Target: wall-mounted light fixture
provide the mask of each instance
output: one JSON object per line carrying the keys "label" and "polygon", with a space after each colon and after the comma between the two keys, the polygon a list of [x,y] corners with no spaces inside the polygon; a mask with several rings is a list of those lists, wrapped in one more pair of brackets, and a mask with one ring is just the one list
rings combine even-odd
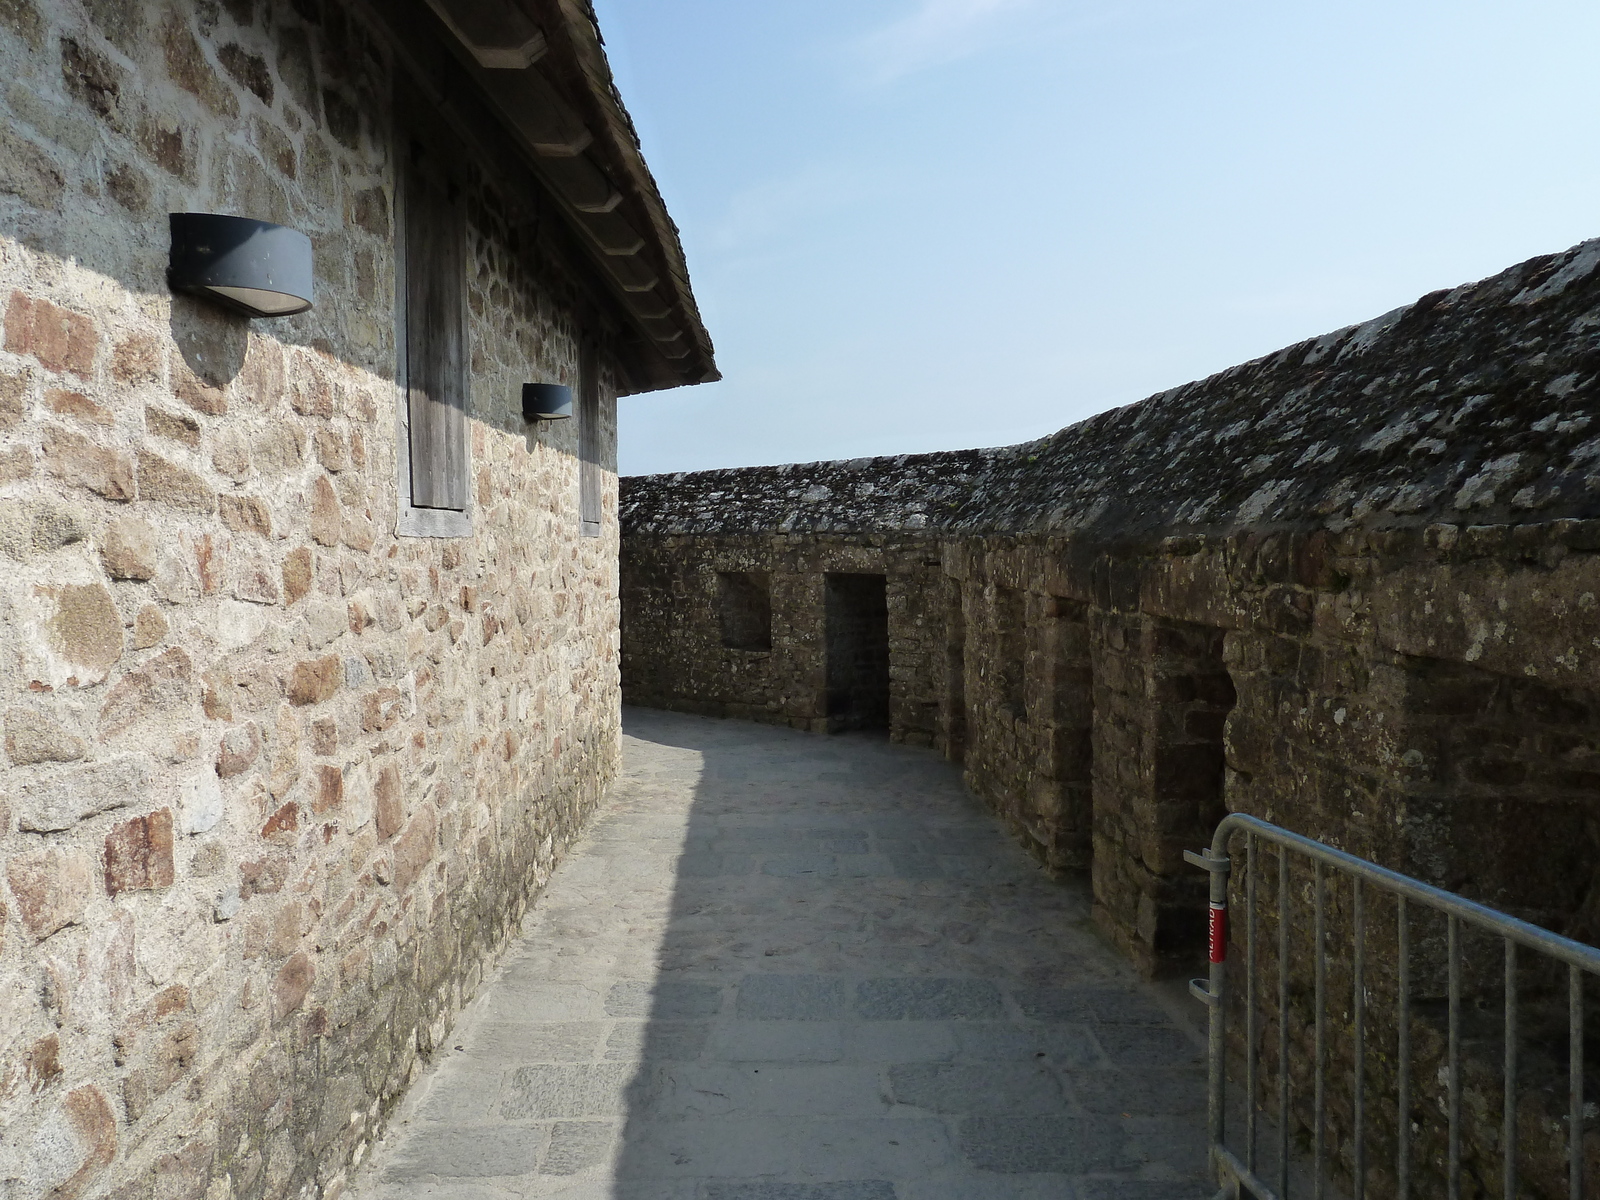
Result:
{"label": "wall-mounted light fixture", "polygon": [[566,419],[572,417],[572,389],[566,385],[539,383],[524,383],[523,388],[523,414],[525,421],[555,420]]}
{"label": "wall-mounted light fixture", "polygon": [[271,317],[292,315],[312,308],[312,251],[310,239],[303,233],[286,227],[242,217],[197,213],[170,213],[171,249],[168,284],[175,290],[194,294],[249,317]]}

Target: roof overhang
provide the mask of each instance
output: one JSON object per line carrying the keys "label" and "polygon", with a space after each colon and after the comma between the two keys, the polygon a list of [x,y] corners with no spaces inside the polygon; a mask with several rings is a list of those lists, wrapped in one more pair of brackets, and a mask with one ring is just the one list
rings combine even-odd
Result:
{"label": "roof overhang", "polygon": [[585,0],[368,0],[368,12],[385,27],[412,74],[431,91],[442,115],[505,173],[507,151],[519,160],[511,177],[546,194],[561,214],[573,250],[585,260],[623,331],[622,357],[628,378],[625,395],[719,379],[712,344],[695,302],[679,237],[641,152],[636,130],[616,90],[593,14]]}

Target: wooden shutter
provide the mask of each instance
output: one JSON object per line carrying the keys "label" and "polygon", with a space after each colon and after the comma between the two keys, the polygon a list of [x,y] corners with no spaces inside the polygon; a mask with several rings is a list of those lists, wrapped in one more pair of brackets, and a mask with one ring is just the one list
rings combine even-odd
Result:
{"label": "wooden shutter", "polygon": [[416,507],[465,510],[468,502],[467,371],[465,312],[465,223],[461,188],[448,160],[436,149],[413,138],[405,172],[404,221],[404,261],[406,296],[406,356],[411,474],[411,504]]}
{"label": "wooden shutter", "polygon": [[580,531],[583,536],[601,536],[603,475],[601,462],[603,441],[600,419],[598,356],[593,346],[585,343],[580,357],[579,422],[579,455]]}

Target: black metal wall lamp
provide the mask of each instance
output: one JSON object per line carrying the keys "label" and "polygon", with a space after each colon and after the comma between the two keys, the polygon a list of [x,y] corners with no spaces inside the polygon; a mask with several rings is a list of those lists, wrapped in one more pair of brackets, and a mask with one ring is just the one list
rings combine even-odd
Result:
{"label": "black metal wall lamp", "polygon": [[171,249],[168,283],[173,290],[194,294],[249,317],[276,317],[297,314],[313,307],[313,264],[310,238],[295,229],[247,218],[203,213],[170,213]]}
{"label": "black metal wall lamp", "polygon": [[522,396],[524,421],[532,421],[566,419],[572,417],[572,389],[567,385],[540,383],[524,383]]}

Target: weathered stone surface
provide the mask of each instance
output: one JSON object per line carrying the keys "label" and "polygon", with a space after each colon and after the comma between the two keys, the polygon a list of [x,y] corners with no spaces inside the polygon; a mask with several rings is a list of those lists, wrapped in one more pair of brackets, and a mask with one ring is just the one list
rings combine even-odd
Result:
{"label": "weathered stone surface", "polygon": [[5,349],[13,353],[32,356],[48,370],[73,374],[85,379],[91,376],[100,340],[92,322],[82,314],[58,306],[41,298],[30,297],[16,290],[9,299],[5,316]]}
{"label": "weathered stone surface", "polygon": [[310,500],[310,530],[313,540],[325,546],[336,546],[340,539],[342,512],[340,504],[330,481],[324,476],[319,476],[312,486]]}
{"label": "weathered stone surface", "polygon": [[166,358],[159,340],[149,335],[135,334],[118,341],[113,350],[110,363],[111,375],[117,382],[133,386],[160,383]]}
{"label": "weathered stone surface", "polygon": [[135,818],[116,827],[106,839],[104,880],[107,894],[113,896],[123,891],[161,889],[172,885],[174,878],[173,845],[173,818],[171,810],[165,808],[146,816]]}
{"label": "weathered stone surface", "polygon": [[128,756],[65,770],[23,785],[12,797],[20,829],[35,832],[56,832],[70,829],[80,821],[103,812],[140,803],[147,793],[150,773],[148,764],[140,758]]}
{"label": "weathered stone surface", "polygon": [[50,429],[45,432],[42,443],[44,468],[70,486],[83,487],[110,500],[121,501],[133,500],[135,493],[134,463],[131,456],[122,451],[101,446],[81,435],[62,429]]}
{"label": "weathered stone surface", "polygon": [[224,495],[219,498],[219,511],[224,524],[232,530],[251,533],[266,537],[272,537],[271,515],[267,505],[260,498]]}
{"label": "weathered stone surface", "polygon": [[204,513],[214,512],[216,505],[216,495],[213,489],[198,475],[147,450],[141,450],[138,455],[138,494],[140,499],[170,505],[180,509]]}
{"label": "weathered stone surface", "polygon": [[224,780],[242,773],[257,761],[262,751],[262,742],[259,729],[253,721],[241,727],[230,730],[223,736],[216,764],[217,775]]}
{"label": "weathered stone surface", "polygon": [[5,743],[7,754],[15,765],[23,765],[42,762],[70,762],[84,759],[88,748],[86,740],[46,711],[30,708],[10,708],[5,715]]}
{"label": "weathered stone surface", "polygon": [[319,815],[325,813],[338,806],[342,802],[344,791],[342,770],[338,767],[322,764],[316,768],[313,811]]}
{"label": "weathered stone surface", "polygon": [[194,698],[194,678],[192,660],[181,647],[173,647],[150,660],[114,685],[101,708],[100,723],[102,736],[111,737],[124,731],[145,718],[192,703]]}
{"label": "weathered stone surface", "polygon": [[63,388],[50,388],[45,395],[46,406],[53,413],[95,425],[111,425],[115,417],[108,408],[94,402],[81,392]]}
{"label": "weathered stone surface", "polygon": [[280,1020],[300,1007],[315,981],[315,965],[307,954],[301,951],[292,956],[279,971],[272,987],[273,1010],[274,1018]]}
{"label": "weathered stone surface", "polygon": [[374,818],[377,834],[380,840],[387,841],[400,831],[405,821],[405,806],[402,779],[398,768],[392,764],[387,764],[379,771],[374,787]]}
{"label": "weathered stone surface", "polygon": [[109,525],[103,537],[101,555],[107,572],[112,579],[148,581],[156,574],[158,545],[155,531],[148,522],[133,516],[121,516]]}
{"label": "weathered stone surface", "polygon": [[154,605],[143,605],[135,616],[132,644],[134,649],[146,649],[157,645],[168,635],[169,623],[158,607]]}
{"label": "weathered stone surface", "polygon": [[205,107],[218,117],[233,119],[238,116],[238,102],[234,93],[220,78],[207,60],[204,50],[187,26],[178,9],[170,11],[161,28],[161,42],[165,57],[166,69],[173,82],[198,98]]}
{"label": "weathered stone surface", "polygon": [[292,606],[309,593],[312,584],[313,552],[309,547],[300,547],[286,555],[282,572],[285,598],[285,604]]}
{"label": "weathered stone surface", "polygon": [[322,703],[332,698],[343,686],[343,665],[338,655],[329,655],[318,659],[305,661],[295,664],[289,677],[286,692],[291,703],[297,706],[304,706]]}
{"label": "weathered stone surface", "polygon": [[145,410],[145,427],[151,434],[180,444],[192,450],[199,449],[201,442],[201,431],[199,423],[195,418],[179,413],[172,413],[154,406],[147,406]]}
{"label": "weathered stone surface", "polygon": [[198,1027],[191,1021],[156,1039],[141,1057],[141,1065],[130,1071],[123,1085],[123,1102],[130,1122],[137,1122],[154,1102],[191,1071],[200,1050],[201,1042]]}
{"label": "weathered stone surface", "polygon": [[101,584],[66,585],[50,590],[53,609],[47,628],[51,647],[75,672],[74,678],[81,684],[98,682],[121,657],[123,645],[123,630],[121,617],[107,589]]}
{"label": "weathered stone surface", "polygon": [[6,866],[7,882],[24,929],[36,941],[41,941],[61,929],[80,920],[91,898],[93,885],[91,861],[83,852],[49,846],[11,856]]}
{"label": "weathered stone surface", "polygon": [[435,815],[431,807],[423,806],[413,816],[394,843],[394,885],[397,891],[404,891],[416,880],[432,858],[437,828]]}

